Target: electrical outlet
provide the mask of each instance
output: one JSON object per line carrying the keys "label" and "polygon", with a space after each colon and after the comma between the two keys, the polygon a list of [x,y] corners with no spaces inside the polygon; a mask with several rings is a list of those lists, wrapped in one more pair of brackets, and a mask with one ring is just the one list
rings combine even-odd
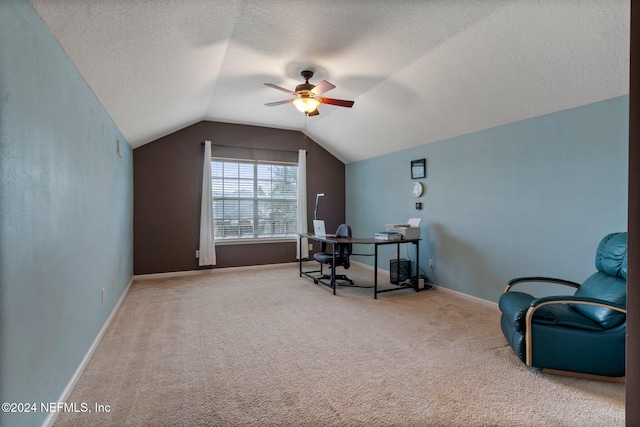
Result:
{"label": "electrical outlet", "polygon": [[311,243],[308,244],[308,249],[311,250],[313,250],[313,244]]}
{"label": "electrical outlet", "polygon": [[112,277],[111,286],[112,286],[112,290],[116,289],[115,288],[115,279],[116,278]]}
{"label": "electrical outlet", "polygon": [[429,259],[429,268],[433,270],[434,268],[434,261],[433,259]]}
{"label": "electrical outlet", "polygon": [[200,252],[199,250],[196,250],[196,258],[199,258]]}
{"label": "electrical outlet", "polygon": [[104,302],[105,298],[105,288],[102,288],[102,302]]}

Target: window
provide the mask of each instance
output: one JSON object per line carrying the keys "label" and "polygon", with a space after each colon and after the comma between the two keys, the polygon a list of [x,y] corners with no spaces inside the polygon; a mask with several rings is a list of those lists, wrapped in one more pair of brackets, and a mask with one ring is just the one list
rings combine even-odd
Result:
{"label": "window", "polygon": [[297,164],[290,163],[212,158],[211,164],[214,228],[216,241],[237,241],[255,239],[282,239],[295,238],[297,234]]}

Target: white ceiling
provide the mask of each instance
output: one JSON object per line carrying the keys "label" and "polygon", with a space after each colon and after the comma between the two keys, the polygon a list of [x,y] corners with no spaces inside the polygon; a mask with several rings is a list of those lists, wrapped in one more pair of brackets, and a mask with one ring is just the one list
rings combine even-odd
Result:
{"label": "white ceiling", "polygon": [[[346,164],[529,118],[627,94],[629,83],[630,0],[395,0],[223,0],[29,0],[134,148],[202,120],[249,124],[302,131]],[[311,84],[325,79],[338,86],[325,96],[356,101],[352,109],[321,104],[319,116],[306,117],[291,104],[266,108],[265,103],[290,98],[288,94],[263,85],[266,81],[292,90],[303,81],[298,73],[308,67],[316,72]]]}

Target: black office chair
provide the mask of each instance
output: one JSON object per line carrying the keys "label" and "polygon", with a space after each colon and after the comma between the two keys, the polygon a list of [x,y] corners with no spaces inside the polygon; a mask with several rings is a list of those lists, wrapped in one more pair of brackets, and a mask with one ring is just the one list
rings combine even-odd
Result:
{"label": "black office chair", "polygon": [[[327,242],[321,242],[321,252],[315,253],[313,258],[320,263],[320,272],[321,276],[317,279],[326,279],[331,280],[331,274],[323,274],[323,265],[328,264],[330,269],[334,269],[337,267],[341,266],[345,269],[350,268],[350,257],[352,253],[352,244],[333,244],[335,255],[335,266],[334,263],[334,254],[326,252],[327,250]],[[336,229],[335,237],[352,237],[351,228],[347,224],[342,224]],[[342,273],[341,275],[335,274],[335,280],[347,281],[351,284],[355,283]]]}

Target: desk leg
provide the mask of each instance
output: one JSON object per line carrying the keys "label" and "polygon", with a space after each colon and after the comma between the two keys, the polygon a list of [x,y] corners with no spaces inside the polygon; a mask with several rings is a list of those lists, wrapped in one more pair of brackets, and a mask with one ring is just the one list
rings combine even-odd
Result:
{"label": "desk leg", "polygon": [[378,245],[374,244],[375,249],[374,264],[374,299],[377,299],[377,293],[378,274],[377,276],[378,268]]}
{"label": "desk leg", "polygon": [[303,239],[301,235],[299,238],[299,277],[302,277],[302,249]]}
{"label": "desk leg", "polygon": [[332,242],[332,261],[333,259],[331,278],[331,282],[333,290],[333,295],[336,295],[336,281],[335,276],[336,266],[335,243]]}
{"label": "desk leg", "polygon": [[[396,275],[397,285],[399,286],[402,284],[400,280],[401,276],[400,275],[400,265],[399,261],[400,257],[400,241],[398,241],[396,248]],[[411,275],[411,272],[409,272],[409,275]],[[391,274],[391,269],[390,272]]]}
{"label": "desk leg", "polygon": [[419,262],[420,264],[419,257],[419,241],[414,243],[416,247],[416,276],[414,288],[417,293],[419,290],[419,281],[420,275]]}

